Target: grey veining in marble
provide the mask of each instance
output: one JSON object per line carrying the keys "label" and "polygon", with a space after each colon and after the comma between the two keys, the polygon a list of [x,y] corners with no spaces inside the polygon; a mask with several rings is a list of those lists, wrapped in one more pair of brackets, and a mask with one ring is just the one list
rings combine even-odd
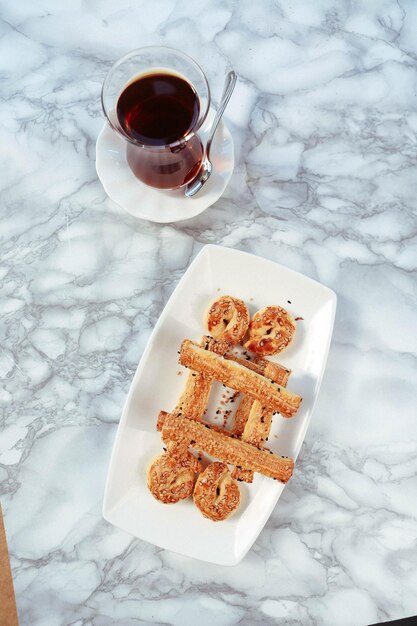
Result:
{"label": "grey veining in marble", "polygon": [[[417,613],[416,235],[417,231],[417,3],[412,0],[284,2],[162,0],[158,2],[13,2],[1,0],[0,27],[0,190],[1,194],[0,495],[5,514],[21,626],[97,626],[149,624],[189,625],[282,624],[332,626],[358,626]],[[102,494],[110,452],[126,392],[150,332],[174,286],[202,245],[211,242],[243,249],[287,265],[332,287],[340,299],[333,342],[321,393],[294,476],[252,550],[241,564],[231,569],[203,564],[153,547],[111,527],[101,517]],[[111,63],[133,47],[162,43],[183,49],[203,65],[215,93],[219,93],[226,68],[234,67],[240,79],[226,115],[235,140],[237,165],[227,192],[215,205],[194,220],[163,226],[137,221],[109,202],[96,176],[94,162],[95,140],[103,122],[99,101],[100,85]]]}

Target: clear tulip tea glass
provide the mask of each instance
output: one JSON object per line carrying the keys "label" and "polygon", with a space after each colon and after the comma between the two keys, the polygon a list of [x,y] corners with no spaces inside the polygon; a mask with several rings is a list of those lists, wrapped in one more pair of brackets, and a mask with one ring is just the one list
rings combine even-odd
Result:
{"label": "clear tulip tea glass", "polygon": [[204,147],[198,134],[207,116],[210,106],[210,92],[206,77],[198,64],[182,52],[170,48],[153,46],[132,51],[115,63],[109,71],[102,88],[102,108],[109,124],[126,142],[126,157],[130,168],[137,178],[146,184],[158,189],[177,189],[189,183],[199,172],[204,155]]}

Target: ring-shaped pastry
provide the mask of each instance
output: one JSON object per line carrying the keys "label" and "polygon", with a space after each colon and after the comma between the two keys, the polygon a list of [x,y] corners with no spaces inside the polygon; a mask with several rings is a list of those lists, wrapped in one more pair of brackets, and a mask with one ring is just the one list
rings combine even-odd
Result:
{"label": "ring-shaped pastry", "polygon": [[231,476],[228,466],[224,463],[216,461],[208,465],[204,471],[198,477],[194,490],[194,501],[196,505],[205,517],[214,521],[219,521],[223,520],[236,510],[240,502],[240,491],[237,483]]}
{"label": "ring-shaped pastry", "polygon": [[189,497],[193,492],[196,478],[196,474],[202,471],[202,465],[195,456],[188,451],[183,459],[179,460],[166,451],[153,462],[148,471],[148,486],[153,496],[159,501],[167,504],[174,503]]}
{"label": "ring-shaped pastry", "polygon": [[249,312],[247,306],[242,300],[226,295],[224,295],[212,303],[207,314],[207,327],[210,334],[217,340],[225,341],[232,346],[236,345],[242,341],[248,329],[250,318]]}
{"label": "ring-shaped pastry", "polygon": [[250,322],[248,333],[248,339],[243,346],[248,350],[262,356],[274,355],[285,349],[293,339],[295,332],[295,322],[286,310],[279,306],[268,306],[255,313]]}

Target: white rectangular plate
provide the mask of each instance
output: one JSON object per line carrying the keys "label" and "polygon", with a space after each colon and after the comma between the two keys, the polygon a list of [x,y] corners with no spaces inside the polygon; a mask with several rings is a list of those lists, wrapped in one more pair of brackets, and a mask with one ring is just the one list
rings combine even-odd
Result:
{"label": "white rectangular plate", "polygon": [[[118,429],[110,464],[104,498],[103,513],[106,520],[129,533],[156,545],[188,556],[223,565],[235,565],[242,559],[257,538],[284,488],[282,484],[257,474],[252,484],[241,483],[241,503],[236,513],[225,521],[215,523],[204,518],[194,504],[192,498],[172,505],[164,505],[155,500],[147,488],[147,469],[154,458],[162,453],[161,435],[156,430],[156,419],[159,411],[173,409],[185,383],[187,371],[178,364],[178,351],[184,337],[197,341],[205,334],[204,315],[210,303],[222,293],[242,298],[248,304],[251,314],[267,305],[275,304],[283,306],[295,317],[300,317],[294,341],[276,360],[293,370],[287,388],[303,397],[303,403],[297,415],[291,419],[275,416],[268,445],[275,453],[296,458],[302,445],[322,379],[331,338],[336,307],[336,295],[328,288],[300,274],[272,262],[250,254],[219,246],[207,245],[201,250],[180,281],[165,307],[153,331],[133,379]],[[208,408],[216,407],[221,391],[213,389]]]}

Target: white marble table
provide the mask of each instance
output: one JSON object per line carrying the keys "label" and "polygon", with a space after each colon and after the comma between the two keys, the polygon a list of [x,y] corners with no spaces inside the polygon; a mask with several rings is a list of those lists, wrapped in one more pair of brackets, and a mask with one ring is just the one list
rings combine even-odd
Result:
{"label": "white marble table", "polygon": [[[1,347],[0,496],[5,512],[21,626],[97,626],[149,624],[216,626],[267,624],[358,626],[417,613],[417,515],[416,324],[417,4],[411,0],[354,3],[334,0],[282,2],[162,0],[158,2],[1,2],[1,96]],[[101,517],[102,494],[109,456],[125,395],[149,333],[174,286],[201,246],[210,242],[247,250],[291,267],[330,286],[338,293],[338,312],[326,376],[295,474],[256,544],[241,564],[231,569],[203,564],[153,547],[111,527]],[[198,218],[165,227],[133,219],[108,201],[95,173],[94,147],[103,119],[99,102],[100,85],[111,62],[133,47],[159,43],[179,47],[202,63],[217,94],[226,68],[234,67],[241,78],[227,117],[236,142],[237,167],[224,197]]]}

